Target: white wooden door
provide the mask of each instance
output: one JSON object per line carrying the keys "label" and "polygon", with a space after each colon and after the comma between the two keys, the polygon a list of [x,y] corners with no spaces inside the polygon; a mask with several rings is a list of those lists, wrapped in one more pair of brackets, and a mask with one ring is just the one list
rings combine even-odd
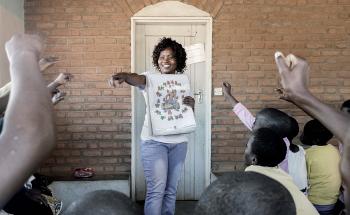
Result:
{"label": "white wooden door", "polygon": [[[189,77],[193,94],[199,94],[194,96],[196,100],[195,111],[197,126],[196,132],[189,135],[188,150],[184,167],[178,189],[177,196],[177,200],[197,200],[206,187],[206,169],[209,169],[205,151],[207,146],[206,144],[211,144],[206,139],[206,133],[209,121],[208,114],[205,107],[210,103],[205,95],[206,93],[210,93],[210,89],[206,89],[208,85],[208,81],[211,82],[209,73],[212,71],[206,71],[205,61],[197,64],[187,66],[187,70],[185,73]],[[202,43],[206,45],[206,28],[205,24],[173,23],[156,23],[148,24],[138,23],[135,29],[135,72],[139,74],[148,71],[156,71],[152,64],[152,54],[154,46],[159,42],[160,38],[164,37],[170,37],[185,46],[197,43]],[[145,105],[143,96],[138,90],[134,90],[134,132],[133,138],[135,143],[134,154],[136,160],[135,167],[135,174],[131,177],[135,177],[135,196],[136,200],[144,200],[146,190],[140,153],[140,135],[143,124],[145,111]]]}

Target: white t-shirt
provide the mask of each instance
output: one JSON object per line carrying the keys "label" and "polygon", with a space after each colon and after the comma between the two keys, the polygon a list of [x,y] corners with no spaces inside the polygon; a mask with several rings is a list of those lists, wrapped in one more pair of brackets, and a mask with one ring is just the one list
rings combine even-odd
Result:
{"label": "white t-shirt", "polygon": [[[165,136],[152,136],[151,133],[151,129],[149,125],[150,123],[150,121],[148,113],[148,106],[149,108],[148,101],[148,95],[145,89],[143,89],[139,88],[143,94],[145,100],[146,106],[145,118],[141,134],[141,140],[145,141],[148,140],[153,140],[159,142],[166,143],[170,143],[174,144],[179,143],[188,142],[188,138],[186,134],[167,135]],[[152,73],[149,72],[144,72],[146,73],[142,73],[142,75],[145,75],[147,79],[147,75]],[[146,84],[145,88],[147,88],[147,82],[146,80]]]}
{"label": "white t-shirt", "polygon": [[295,153],[291,151],[289,151],[287,156],[288,162],[288,170],[290,175],[293,179],[294,182],[300,190],[302,190],[308,187],[307,174],[306,162],[305,157],[305,151],[301,146],[297,146],[299,147],[299,151]]}

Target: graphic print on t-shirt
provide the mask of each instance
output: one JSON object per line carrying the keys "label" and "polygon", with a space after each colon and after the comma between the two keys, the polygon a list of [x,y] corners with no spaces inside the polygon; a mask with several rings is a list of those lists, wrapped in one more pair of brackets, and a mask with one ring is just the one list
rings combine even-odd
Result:
{"label": "graphic print on t-shirt", "polygon": [[155,109],[155,113],[159,116],[161,120],[166,120],[170,121],[173,120],[182,119],[183,117],[183,113],[184,113],[189,110],[186,106],[182,106],[182,109],[181,106],[182,100],[184,99],[186,91],[182,89],[182,85],[181,83],[176,81],[177,80],[168,80],[158,85],[156,93],[157,99],[156,98]]}

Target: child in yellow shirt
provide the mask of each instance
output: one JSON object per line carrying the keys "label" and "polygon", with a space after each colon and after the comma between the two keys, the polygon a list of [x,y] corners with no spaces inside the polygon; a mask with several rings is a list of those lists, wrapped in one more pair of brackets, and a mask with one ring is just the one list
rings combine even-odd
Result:
{"label": "child in yellow shirt", "polygon": [[303,132],[300,139],[303,144],[311,146],[310,148],[306,149],[306,158],[308,181],[309,185],[308,196],[309,200],[313,203],[316,208],[321,215],[333,214],[333,210],[338,198],[341,185],[341,178],[339,166],[340,164],[340,155],[338,149],[332,145],[326,143],[333,137],[333,134],[318,121],[316,120],[311,120],[305,124]]}

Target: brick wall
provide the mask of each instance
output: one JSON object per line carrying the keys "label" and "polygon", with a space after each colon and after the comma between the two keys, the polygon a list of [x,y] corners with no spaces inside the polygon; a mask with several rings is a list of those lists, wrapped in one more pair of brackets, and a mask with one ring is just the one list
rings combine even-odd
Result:
{"label": "brick wall", "polygon": [[116,1],[108,0],[80,0],[64,1],[48,0],[34,1],[28,0],[25,4],[25,27],[28,32],[40,31],[47,35],[47,47],[44,55],[56,55],[62,60],[44,74],[48,80],[52,80],[61,72],[68,72],[74,75],[73,80],[61,89],[67,93],[66,99],[55,107],[57,131],[57,146],[52,155],[40,169],[42,173],[59,176],[70,175],[72,169],[79,167],[94,167],[98,175],[128,174],[130,170],[131,138],[131,117],[130,88],[126,85],[117,86],[117,90],[110,88],[107,84],[107,79],[115,72],[130,72],[130,21]]}
{"label": "brick wall", "polygon": [[[292,114],[299,121],[301,129],[308,118],[303,112],[286,102],[279,100],[273,89],[277,87],[278,80],[273,55],[276,49],[286,53],[290,52],[305,57],[311,64],[311,83],[312,92],[316,93],[322,100],[337,107],[345,99],[350,99],[350,6],[350,1],[302,0],[233,0],[226,1],[214,21],[213,32],[213,86],[218,88],[223,80],[230,80],[233,86],[234,93],[240,101],[255,113],[263,107],[275,107]],[[247,130],[231,112],[231,107],[220,97],[213,97],[212,110],[212,170],[217,172],[243,168],[244,163],[242,154],[249,134]],[[233,117],[227,118],[228,114]]]}
{"label": "brick wall", "polygon": [[[59,0],[25,0],[25,24],[27,32],[41,31],[47,35],[47,48],[45,54],[59,56],[62,61],[44,73],[47,80],[52,80],[59,72],[71,72],[75,78],[62,89],[68,93],[66,100],[56,106],[57,130],[57,148],[39,170],[44,173],[57,176],[69,174],[73,168],[84,166],[94,167],[100,175],[126,174],[130,172],[131,118],[130,87],[123,85],[114,90],[107,86],[106,80],[114,72],[130,72],[130,17],[142,7],[158,2],[154,0]],[[343,0],[261,0],[200,1],[184,1],[210,13],[213,17],[213,87],[219,87],[223,79],[231,82],[235,95],[254,113],[264,107],[276,107],[293,114],[302,125],[309,118],[302,112],[290,104],[279,100],[273,90],[277,85],[278,81],[272,54],[277,50],[298,54],[308,59],[311,65],[311,81],[312,91],[325,101],[335,106],[350,97],[350,2]],[[243,164],[243,153],[249,134],[247,130],[231,112],[230,106],[220,97],[212,96],[212,171],[219,172],[240,169]]]}

